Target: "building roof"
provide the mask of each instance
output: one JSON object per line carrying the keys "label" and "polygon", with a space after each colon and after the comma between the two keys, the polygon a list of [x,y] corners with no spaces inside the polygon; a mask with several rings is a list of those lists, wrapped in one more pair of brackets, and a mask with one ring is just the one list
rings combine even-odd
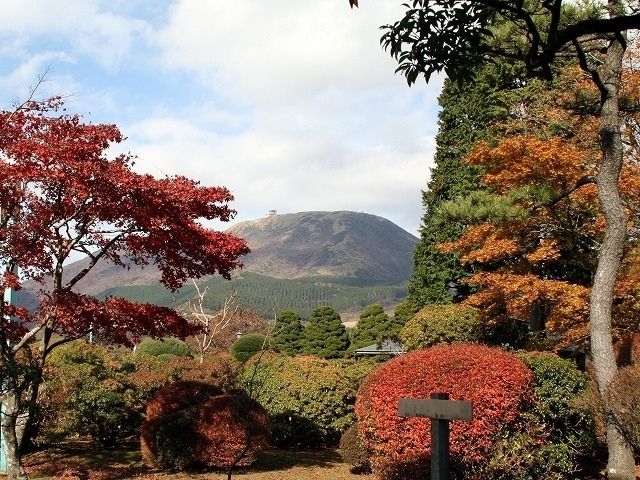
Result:
{"label": "building roof", "polygon": [[401,343],[393,340],[386,340],[379,344],[373,344],[359,349],[355,351],[355,355],[400,355],[406,353]]}

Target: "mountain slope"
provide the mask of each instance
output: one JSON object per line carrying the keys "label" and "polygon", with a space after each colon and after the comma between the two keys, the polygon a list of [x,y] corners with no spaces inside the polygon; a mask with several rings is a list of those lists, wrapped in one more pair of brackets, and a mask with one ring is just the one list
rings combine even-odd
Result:
{"label": "mountain slope", "polygon": [[338,212],[306,212],[271,216],[257,220],[242,222],[230,228],[230,232],[245,239],[252,251],[243,261],[245,270],[277,278],[291,279],[314,276],[327,276],[353,279],[366,283],[393,283],[407,280],[411,273],[413,251],[418,239],[385,218],[363,213],[342,211]]}
{"label": "mountain slope", "polygon": [[[304,212],[294,214],[276,215],[237,224],[227,231],[247,240],[253,252],[243,259],[245,265],[243,270],[234,274],[232,283],[217,277],[199,280],[199,284],[210,287],[212,308],[216,308],[233,289],[242,293],[243,307],[254,309],[271,318],[274,308],[297,308],[305,312],[318,305],[330,303],[351,309],[377,302],[392,303],[402,298],[411,272],[413,251],[418,239],[386,219],[368,214],[349,212]],[[100,297],[112,295],[169,306],[182,303],[193,296],[193,286],[189,283],[173,295],[159,284],[160,274],[154,266],[124,268],[107,263],[98,263],[78,285],[77,292]],[[28,283],[19,294],[19,303],[30,309],[36,308],[35,292],[40,288]],[[72,276],[86,266],[87,260],[81,260],[65,267],[65,276]]]}

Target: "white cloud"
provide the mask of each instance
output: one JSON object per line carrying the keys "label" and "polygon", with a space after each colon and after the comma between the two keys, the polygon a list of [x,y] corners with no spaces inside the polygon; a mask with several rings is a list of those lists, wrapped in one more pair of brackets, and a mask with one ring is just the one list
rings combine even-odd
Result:
{"label": "white cloud", "polygon": [[[121,147],[140,156],[135,168],[158,176],[180,174],[200,180],[203,184],[228,186],[236,197],[237,220],[256,218],[273,208],[285,213],[308,210],[353,210],[382,215],[415,234],[422,214],[420,191],[425,185],[434,147],[436,98],[441,84],[407,86],[403,78],[394,74],[395,62],[379,47],[380,25],[401,18],[401,2],[365,2],[360,9],[350,10],[346,0],[295,2],[288,0],[245,0],[237,3],[220,0],[181,0],[158,2],[143,0],[0,0],[0,41],[0,57],[12,59],[0,79],[0,87],[7,91],[26,89],[48,65],[53,64],[46,92],[69,94],[72,109],[103,121],[117,123],[129,140]],[[96,79],[106,79],[98,87]]]}
{"label": "white cloud", "polygon": [[105,68],[110,69],[118,68],[131,52],[132,43],[137,36],[145,36],[150,30],[149,24],[141,20],[103,10],[106,6],[95,0],[22,0],[18,2],[11,0],[0,0],[0,10],[3,14],[0,18],[0,38],[12,35],[16,40],[16,45],[21,45],[21,49],[16,54],[25,54],[29,42],[39,38],[46,37],[56,43],[67,40],[66,45],[70,54],[88,56]]}

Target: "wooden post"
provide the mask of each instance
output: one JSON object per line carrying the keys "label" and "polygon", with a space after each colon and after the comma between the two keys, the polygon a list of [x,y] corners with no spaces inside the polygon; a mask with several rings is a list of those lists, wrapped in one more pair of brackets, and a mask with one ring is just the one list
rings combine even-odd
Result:
{"label": "wooden post", "polygon": [[471,401],[451,401],[448,393],[432,393],[429,399],[400,399],[398,407],[398,415],[409,417],[423,417],[431,419],[431,480],[449,480],[449,420],[469,420],[473,418]]}
{"label": "wooden post", "polygon": [[[431,418],[431,480],[448,480],[449,476],[449,419],[443,419]],[[430,397],[432,399],[448,400],[450,396],[446,393],[432,393]]]}

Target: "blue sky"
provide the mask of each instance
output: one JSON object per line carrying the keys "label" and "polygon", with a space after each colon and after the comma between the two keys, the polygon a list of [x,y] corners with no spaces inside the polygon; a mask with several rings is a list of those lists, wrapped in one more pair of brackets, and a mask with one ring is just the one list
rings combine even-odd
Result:
{"label": "blue sky", "polygon": [[260,218],[271,208],[281,213],[315,210],[353,210],[384,216],[417,236],[422,211],[420,191],[425,188],[432,161],[437,123],[437,99],[441,86],[440,78],[408,88],[403,77],[394,74],[395,62],[379,47],[380,25],[399,19],[402,12],[401,1],[364,0],[360,9],[349,10],[347,0],[245,0],[239,3],[219,0],[0,0],[0,101],[5,110],[24,97],[42,74],[47,73],[37,96],[66,95],[68,111],[83,115],[86,121],[116,123],[128,140],[119,148],[137,155],[136,169],[156,176],[183,174],[207,185],[225,185],[235,194],[236,221]]}

